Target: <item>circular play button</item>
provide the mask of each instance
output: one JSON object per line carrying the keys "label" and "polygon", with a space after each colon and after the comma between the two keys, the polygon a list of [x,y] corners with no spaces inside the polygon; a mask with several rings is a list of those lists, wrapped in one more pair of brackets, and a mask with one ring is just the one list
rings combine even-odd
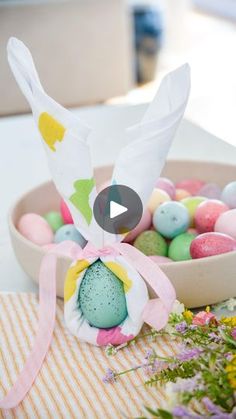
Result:
{"label": "circular play button", "polygon": [[101,228],[106,231],[113,234],[122,234],[127,233],[136,227],[142,217],[143,209],[141,200],[137,193],[129,187],[122,185],[113,185],[102,190],[98,195],[94,203],[93,211],[95,219]]}

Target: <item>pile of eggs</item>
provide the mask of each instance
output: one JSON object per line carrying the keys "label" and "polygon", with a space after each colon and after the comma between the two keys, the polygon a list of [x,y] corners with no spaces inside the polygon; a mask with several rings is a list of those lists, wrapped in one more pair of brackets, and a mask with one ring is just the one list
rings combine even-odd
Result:
{"label": "pile of eggs", "polygon": [[[236,181],[228,183],[222,190],[217,184],[207,183],[197,179],[186,179],[175,184],[168,178],[159,178],[150,198],[147,208],[139,224],[125,237],[124,241],[130,243],[154,261],[160,264],[175,261],[180,261],[201,258],[225,253],[236,250]],[[30,241],[46,249],[50,249],[58,243],[66,240],[78,243],[83,248],[87,242],[74,226],[70,211],[62,199],[60,207],[60,212],[52,211],[42,216],[31,213],[25,214],[21,217],[17,226],[19,232]]]}

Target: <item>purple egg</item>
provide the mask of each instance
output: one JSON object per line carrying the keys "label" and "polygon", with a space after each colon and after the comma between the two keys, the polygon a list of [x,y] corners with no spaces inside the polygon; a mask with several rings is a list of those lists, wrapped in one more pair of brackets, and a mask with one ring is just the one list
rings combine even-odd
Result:
{"label": "purple egg", "polygon": [[159,189],[164,190],[169,195],[172,200],[175,198],[176,189],[174,183],[169,179],[164,177],[160,177],[157,182],[155,187]]}
{"label": "purple egg", "polygon": [[221,195],[221,188],[215,183],[208,183],[204,185],[203,185],[201,189],[199,191],[199,195],[202,196],[206,197],[210,199],[220,199]]}

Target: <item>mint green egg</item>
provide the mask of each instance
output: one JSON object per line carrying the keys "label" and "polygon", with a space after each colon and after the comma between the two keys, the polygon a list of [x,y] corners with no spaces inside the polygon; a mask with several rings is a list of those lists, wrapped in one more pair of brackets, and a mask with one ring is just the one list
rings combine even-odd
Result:
{"label": "mint green egg", "polygon": [[100,328],[109,328],[117,326],[123,322],[127,316],[127,309],[124,288],[122,281],[99,260],[91,265],[87,270],[84,276],[80,286],[78,301],[83,314],[86,319],[90,324],[92,326]]}
{"label": "mint green egg", "polygon": [[59,212],[55,211],[51,211],[44,215],[44,218],[48,223],[52,229],[54,233],[61,227],[62,227],[64,223],[62,218]]}
{"label": "mint green egg", "polygon": [[190,250],[190,246],[192,242],[195,238],[196,236],[195,234],[187,233],[183,233],[174,238],[171,242],[169,246],[168,253],[168,257],[175,261],[182,261],[191,259]]}

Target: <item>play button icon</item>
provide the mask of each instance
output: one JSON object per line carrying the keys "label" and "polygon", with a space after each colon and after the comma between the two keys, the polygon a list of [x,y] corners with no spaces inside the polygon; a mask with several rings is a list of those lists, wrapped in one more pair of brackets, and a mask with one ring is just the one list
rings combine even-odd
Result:
{"label": "play button icon", "polygon": [[124,185],[112,185],[102,190],[98,195],[95,201],[93,209],[95,219],[102,229],[113,234],[122,234],[127,233],[137,226],[142,216],[143,210],[141,199],[135,191]]}
{"label": "play button icon", "polygon": [[128,211],[128,208],[124,207],[124,206],[117,203],[113,201],[111,201],[110,204],[110,217],[111,219],[116,217]]}

